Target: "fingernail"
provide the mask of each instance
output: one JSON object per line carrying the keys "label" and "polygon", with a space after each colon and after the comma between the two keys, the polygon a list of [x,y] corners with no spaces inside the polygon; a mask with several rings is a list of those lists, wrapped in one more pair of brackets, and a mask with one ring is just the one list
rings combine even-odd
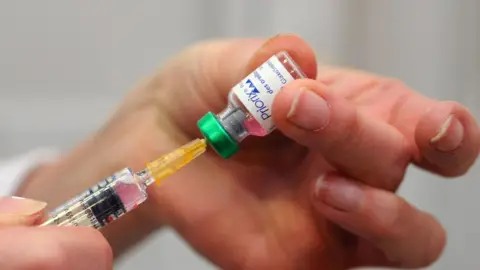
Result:
{"label": "fingernail", "polygon": [[18,197],[0,197],[0,215],[9,215],[28,216],[32,216],[39,215],[45,208],[47,204],[44,202],[37,201],[29,199]]}
{"label": "fingernail", "polygon": [[294,97],[290,106],[290,109],[287,115],[287,118],[298,126],[305,129],[314,131],[322,129],[329,124],[330,116],[330,108],[327,102],[319,95],[312,91],[308,89],[303,88],[298,91]]}
{"label": "fingernail", "polygon": [[362,188],[357,184],[353,182],[340,177],[330,175],[326,177],[321,177],[316,181],[315,186],[315,199],[333,208],[343,211],[349,212],[353,212],[359,209],[363,202],[365,196]]}
{"label": "fingernail", "polygon": [[458,148],[461,144],[463,140],[464,134],[464,128],[460,121],[453,115],[450,115],[446,120],[440,127],[438,132],[430,141],[435,148],[440,151],[447,152],[452,151]]}

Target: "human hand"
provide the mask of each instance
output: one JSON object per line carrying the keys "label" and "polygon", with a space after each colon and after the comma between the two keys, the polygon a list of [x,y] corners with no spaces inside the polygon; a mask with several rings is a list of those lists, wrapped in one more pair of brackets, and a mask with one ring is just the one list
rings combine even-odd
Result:
{"label": "human hand", "polygon": [[[160,187],[150,192],[151,198],[133,214],[110,225],[107,237],[128,224],[136,229],[127,243],[118,243],[113,236],[109,241],[121,249],[138,240],[160,223],[171,225],[200,252],[224,269],[343,269],[359,265],[381,265],[415,267],[428,265],[438,257],[445,243],[445,232],[434,218],[408,204],[393,193],[401,183],[407,166],[412,162],[432,172],[451,177],[464,174],[477,158],[479,146],[479,129],[473,118],[463,106],[452,102],[440,102],[423,96],[394,80],[360,72],[331,68],[320,68],[318,75],[313,53],[306,43],[295,36],[277,36],[262,45],[263,41],[250,39],[206,42],[189,48],[177,56],[133,91],[105,127],[87,142],[67,156],[48,173],[25,189],[38,198],[47,198],[54,189],[42,190],[46,179],[66,179],[67,174],[71,181],[55,182],[55,188],[70,196],[103,177],[125,166],[141,169],[145,163],[199,135],[195,122],[208,111],[218,112],[224,107],[229,89],[253,69],[277,51],[287,50],[311,79],[298,80],[286,86],[274,101],[274,117],[279,130],[265,138],[250,138],[241,144],[242,150],[232,159],[224,160],[211,151],[172,177]],[[329,104],[321,113],[304,111],[320,109],[320,95]],[[454,114],[448,128],[441,129],[448,116]]]}
{"label": "human hand", "polygon": [[47,270],[82,269],[103,270],[112,269],[112,253],[108,243],[100,233],[90,228],[68,227],[37,227],[42,221],[44,216],[43,210],[47,204],[27,199],[8,197],[0,197],[0,268],[12,270],[42,269]]}

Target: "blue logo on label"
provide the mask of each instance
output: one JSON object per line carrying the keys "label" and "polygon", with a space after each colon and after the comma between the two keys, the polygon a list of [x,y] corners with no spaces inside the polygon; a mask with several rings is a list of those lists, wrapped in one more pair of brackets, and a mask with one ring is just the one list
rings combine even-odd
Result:
{"label": "blue logo on label", "polygon": [[257,94],[261,93],[259,91],[254,85],[250,79],[249,78],[246,82],[247,88],[250,92],[246,94]]}
{"label": "blue logo on label", "polygon": [[259,95],[260,91],[258,90],[250,79],[247,79],[245,83],[245,87],[244,91],[247,95],[248,97],[248,101],[250,101],[254,104],[257,109],[256,111],[261,113],[260,117],[264,120],[268,120],[271,116],[270,112],[269,114],[269,109],[261,99]]}

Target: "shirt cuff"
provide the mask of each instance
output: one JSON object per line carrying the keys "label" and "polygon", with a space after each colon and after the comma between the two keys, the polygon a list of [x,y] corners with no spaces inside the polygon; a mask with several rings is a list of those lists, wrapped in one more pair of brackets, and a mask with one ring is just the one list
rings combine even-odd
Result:
{"label": "shirt cuff", "polygon": [[0,161],[0,196],[14,195],[31,172],[43,164],[55,161],[59,154],[54,149],[40,148],[6,160]]}

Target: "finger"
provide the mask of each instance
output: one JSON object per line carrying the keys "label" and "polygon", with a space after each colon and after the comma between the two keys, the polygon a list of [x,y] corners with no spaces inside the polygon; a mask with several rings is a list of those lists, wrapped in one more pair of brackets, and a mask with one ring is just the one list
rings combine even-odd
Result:
{"label": "finger", "polygon": [[322,84],[314,80],[302,79],[293,82],[285,86],[275,99],[273,109],[274,120],[279,130],[299,143],[319,152],[331,163],[336,167],[354,178],[377,187],[395,189],[403,176],[405,168],[411,159],[406,147],[404,136],[394,128],[380,120],[367,117],[356,109],[350,102],[330,91]]}
{"label": "finger", "polygon": [[[412,146],[414,155],[417,165],[432,172],[447,176],[456,176],[464,174],[472,165],[478,155],[480,144],[480,128],[471,113],[463,106],[454,102],[441,102],[427,97],[413,91],[406,85],[396,80],[357,70],[329,67],[320,67],[318,73],[318,80],[328,86],[332,91],[349,100],[357,106],[360,106],[372,116],[382,119],[397,128],[407,139],[407,143]],[[444,145],[438,145],[441,137]],[[448,120],[450,114],[455,116]]]}
{"label": "finger", "polygon": [[[329,174],[315,182],[315,191],[313,199],[313,203],[318,212],[331,221],[348,231],[365,239],[377,247],[381,252],[378,261],[365,261],[365,256],[358,256],[363,265],[377,265],[413,268],[425,267],[437,260],[444,248],[446,240],[446,233],[439,223],[430,215],[414,208],[401,198],[387,191],[373,188],[335,174]],[[373,251],[363,246],[358,246],[359,254],[364,254]]]}
{"label": "finger", "polygon": [[110,247],[106,241],[99,232],[90,228],[72,227],[33,227],[17,227],[15,228],[8,228],[0,230],[0,265],[2,265],[2,269],[37,269],[60,270],[66,269],[77,270],[89,269],[94,270],[103,270],[112,269],[112,252]]}
{"label": "finger", "polygon": [[[169,112],[169,118],[190,134],[199,134],[195,124],[206,112],[211,111],[216,113],[225,108],[228,94],[232,87],[271,56],[281,51],[287,51],[307,76],[312,78],[316,77],[316,61],[314,52],[308,44],[300,38],[294,35],[278,35],[266,41],[262,39],[238,39],[204,42],[188,49],[166,65],[162,72],[161,76],[156,76],[161,82],[155,80],[150,82],[147,87],[153,91],[161,87],[170,90],[159,93],[162,97],[159,102],[164,102],[161,107]],[[173,105],[171,100],[176,100]]]}
{"label": "finger", "polygon": [[306,42],[306,41],[295,35],[278,35],[269,39],[250,57],[243,74],[246,75],[258,67],[272,56],[281,51],[286,51],[295,61],[305,74],[307,78],[311,78],[312,79],[316,77],[317,68],[316,57],[314,52],[310,46]]}
{"label": "finger", "polygon": [[473,165],[479,154],[480,144],[480,129],[471,113],[463,106],[455,102],[443,102],[436,104],[422,116],[416,127],[415,134],[415,140],[417,145],[421,152],[422,156],[418,163],[422,167],[427,168],[431,171],[436,172],[444,176],[456,176],[464,174]]}
{"label": "finger", "polygon": [[5,226],[11,226],[26,225],[24,226],[37,225],[43,219],[44,215],[44,210],[47,204],[43,202],[17,197],[0,197],[0,227]]}

